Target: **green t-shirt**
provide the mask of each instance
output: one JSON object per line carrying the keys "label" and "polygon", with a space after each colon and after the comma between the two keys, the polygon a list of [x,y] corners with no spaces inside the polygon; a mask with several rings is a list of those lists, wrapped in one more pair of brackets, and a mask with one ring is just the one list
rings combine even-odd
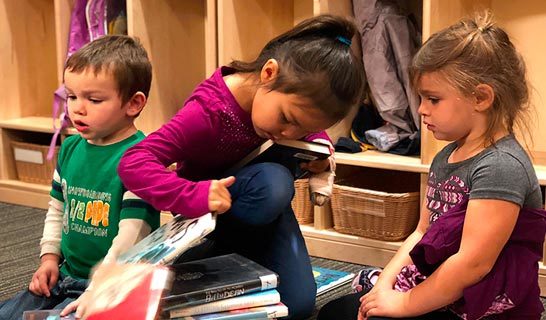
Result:
{"label": "green t-shirt", "polygon": [[62,144],[52,185],[51,196],[64,203],[63,224],[61,242],[61,253],[65,260],[60,271],[74,278],[87,279],[91,268],[106,255],[118,231],[118,226],[120,219],[133,218],[145,220],[154,231],[159,225],[159,212],[132,193],[127,191],[123,185],[117,173],[117,168],[121,157],[126,150],[143,139],[145,135],[139,130],[136,134],[122,141],[110,145],[100,146],[90,144],[79,135],[70,136]]}

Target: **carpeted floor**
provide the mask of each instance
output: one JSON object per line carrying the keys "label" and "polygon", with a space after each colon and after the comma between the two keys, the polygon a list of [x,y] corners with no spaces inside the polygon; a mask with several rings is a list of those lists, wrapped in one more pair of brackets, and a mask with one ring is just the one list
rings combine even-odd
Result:
{"label": "carpeted floor", "polygon": [[[0,301],[7,299],[28,285],[32,275],[39,263],[39,242],[42,234],[43,222],[45,215],[45,210],[31,208],[3,203],[0,202],[0,223],[2,227],[0,235]],[[329,301],[351,292],[349,284],[343,286],[325,293],[317,298],[315,312],[308,320],[315,319],[319,309]],[[312,257],[312,263],[317,266],[352,272],[358,271],[362,266],[348,263]],[[546,313],[544,313],[541,320],[546,320]]]}

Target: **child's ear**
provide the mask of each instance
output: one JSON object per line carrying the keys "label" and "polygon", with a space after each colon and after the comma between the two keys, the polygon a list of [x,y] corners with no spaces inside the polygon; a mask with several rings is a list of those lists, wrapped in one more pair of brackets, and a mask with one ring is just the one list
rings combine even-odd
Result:
{"label": "child's ear", "polygon": [[480,84],[475,88],[474,97],[476,105],[476,111],[482,112],[487,110],[492,106],[495,96],[494,90],[490,85],[486,84]]}
{"label": "child's ear", "polygon": [[141,112],[145,105],[147,100],[146,96],[142,92],[138,91],[132,96],[126,104],[127,108],[126,112],[127,116],[131,117],[135,117],[139,115],[140,111]]}
{"label": "child's ear", "polygon": [[279,66],[277,61],[274,59],[269,59],[264,65],[261,70],[260,75],[260,79],[261,83],[266,83],[276,78],[278,74],[279,70]]}

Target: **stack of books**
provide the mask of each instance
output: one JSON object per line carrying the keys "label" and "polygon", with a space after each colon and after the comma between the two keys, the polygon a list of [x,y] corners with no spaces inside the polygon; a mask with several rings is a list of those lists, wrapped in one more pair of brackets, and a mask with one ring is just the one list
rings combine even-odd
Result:
{"label": "stack of books", "polygon": [[283,317],[288,315],[288,308],[280,302],[280,296],[276,289],[278,282],[278,275],[272,271],[238,254],[228,254],[184,263],[172,266],[175,277],[170,293],[163,298],[163,307],[164,315],[174,319],[266,319]]}

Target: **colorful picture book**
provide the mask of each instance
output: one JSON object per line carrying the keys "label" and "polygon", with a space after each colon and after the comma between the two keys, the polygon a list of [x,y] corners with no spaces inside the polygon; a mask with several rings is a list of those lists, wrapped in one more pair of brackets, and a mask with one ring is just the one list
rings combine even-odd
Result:
{"label": "colorful picture book", "polygon": [[356,274],[343,271],[314,266],[312,266],[314,278],[317,285],[317,296],[334,289],[344,284],[351,282],[355,275]]}
{"label": "colorful picture book", "polygon": [[195,320],[236,320],[251,319],[255,320],[260,319],[273,319],[280,318],[288,316],[288,309],[283,303],[279,302],[279,303],[272,305],[264,306],[242,309],[234,310],[223,312],[206,314],[180,318],[176,318],[174,319]]}
{"label": "colorful picture book", "polygon": [[271,289],[269,290],[246,294],[241,296],[215,301],[208,303],[171,310],[170,315],[171,318],[186,317],[210,313],[214,313],[226,311],[270,305],[276,304],[280,302],[280,293],[275,289]]}
{"label": "colorful picture book", "polygon": [[230,298],[254,292],[267,290],[276,288],[278,283],[278,274],[238,254],[228,254],[184,263],[171,266],[175,276],[171,292],[163,299],[165,303],[163,311]]}
{"label": "colorful picture book", "polygon": [[177,257],[190,248],[197,244],[208,234],[215,229],[216,221],[216,216],[210,213],[197,218],[186,218],[181,215],[177,215],[171,220],[157,229],[128,250],[118,258],[118,263],[140,263],[161,264],[165,265],[173,262]]}
{"label": "colorful picture book", "polygon": [[250,153],[244,158],[227,171],[228,176],[234,174],[241,168],[248,165],[257,163],[270,162],[279,163],[286,167],[292,172],[296,174],[296,178],[302,178],[307,172],[300,170],[298,165],[302,162],[305,162],[322,159],[327,159],[330,155],[329,145],[312,142],[297,140],[268,140]]}
{"label": "colorful picture book", "polygon": [[172,282],[172,274],[168,267],[148,264],[113,264],[103,268],[98,268],[92,279],[93,288],[89,292],[89,303],[86,307],[84,317],[89,320],[127,320],[132,319],[151,320],[157,317],[162,296],[169,290]]}
{"label": "colorful picture book", "polygon": [[23,314],[23,320],[74,320],[76,319],[74,314],[71,314],[67,316],[60,316],[62,309],[52,309],[48,310],[44,310],[24,311]]}

